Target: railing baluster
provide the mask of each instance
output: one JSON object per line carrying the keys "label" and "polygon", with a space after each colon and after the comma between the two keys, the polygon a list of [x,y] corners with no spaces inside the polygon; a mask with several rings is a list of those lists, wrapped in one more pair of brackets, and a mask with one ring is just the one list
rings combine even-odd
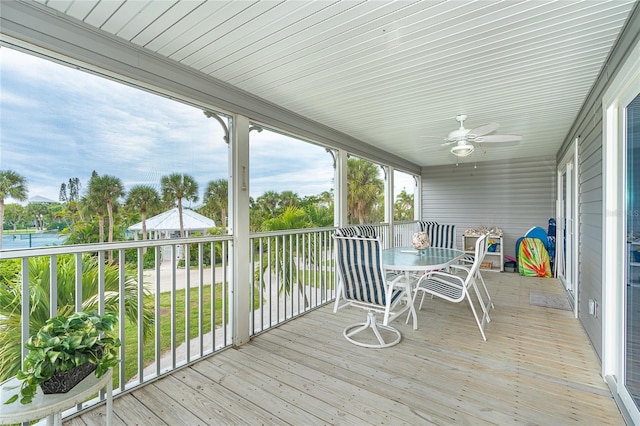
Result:
{"label": "railing baluster", "polygon": [[[228,323],[227,318],[228,304],[232,303],[228,298],[230,295],[228,291],[228,267],[227,263],[228,243],[223,243],[222,250],[222,259],[223,264],[222,275],[223,275],[222,282],[222,317],[221,324],[223,331],[223,346],[226,346],[230,341],[227,335]],[[233,321],[232,317],[229,321]]]}
{"label": "railing baluster", "polygon": [[213,333],[211,333],[211,348],[215,353],[216,347],[216,267],[216,243],[212,241],[211,246],[211,292],[210,296],[211,304],[211,330],[213,330]]}
{"label": "railing baluster", "polygon": [[[258,275],[259,297],[258,308],[260,315],[260,325],[259,329],[260,331],[264,329],[264,318],[265,314],[264,307],[264,281],[262,273],[263,268],[264,244],[264,238],[258,238]],[[256,276],[255,272],[251,275]],[[251,270],[255,271],[255,267]],[[253,305],[255,310],[255,304]]]}
{"label": "railing baluster", "polygon": [[[25,257],[21,260],[22,280],[21,320],[22,350],[21,354],[23,363],[28,351],[24,346],[24,344],[29,339],[30,329],[29,331],[30,316],[29,318],[30,311],[30,307],[29,268],[29,258]],[[21,369],[23,365],[21,364]]]}
{"label": "railing baluster", "polygon": [[[104,307],[105,275],[105,251],[99,251],[98,254],[98,292],[97,296],[98,302],[98,314],[103,316],[104,312]],[[91,297],[91,295],[87,295],[87,296]]]}
{"label": "railing baluster", "polygon": [[[273,324],[273,320],[272,316],[273,312],[272,305],[273,307],[272,275],[271,272],[267,275],[268,283],[268,316],[269,320],[268,327],[269,329]],[[267,237],[267,265],[266,267],[268,271],[271,271],[271,264],[272,242],[272,237]],[[276,315],[278,315],[278,311],[276,308]],[[264,276],[264,274],[261,275]]]}
{"label": "railing baluster", "polygon": [[[138,294],[138,320],[137,335],[138,343],[137,348],[138,354],[137,359],[138,367],[137,365],[139,383],[144,383],[144,336],[143,332],[144,316],[144,249],[141,247],[137,249],[137,272],[138,286],[137,290]],[[125,256],[123,250],[118,254],[121,259]],[[122,264],[120,269],[124,268],[124,264]]]}
{"label": "railing baluster", "polygon": [[55,254],[50,256],[49,272],[50,280],[50,286],[49,290],[50,298],[49,304],[50,308],[50,317],[52,318],[57,316],[57,257]]}
{"label": "railing baluster", "polygon": [[82,263],[83,253],[77,253],[75,257],[75,304],[76,302],[75,311],[82,311],[83,298],[82,291],[82,283],[83,279],[82,274]]}
{"label": "railing baluster", "polygon": [[184,296],[184,305],[185,327],[184,333],[185,357],[186,362],[191,361],[190,350],[190,329],[191,331],[190,322],[191,305],[190,302],[191,289],[190,282],[190,245],[185,243],[183,250],[183,257],[185,264],[185,273],[184,277],[185,281]]}
{"label": "railing baluster", "polygon": [[171,248],[171,319],[170,317],[171,325],[171,368],[176,369],[176,308],[177,304],[176,297],[177,266],[176,245],[172,243]]}
{"label": "railing baluster", "polygon": [[154,355],[155,365],[155,373],[158,377],[161,373],[161,298],[161,274],[162,252],[163,246],[155,246],[155,280],[154,284],[155,288],[155,293],[154,297],[155,301],[154,311],[155,347]]}
{"label": "railing baluster", "polygon": [[[204,318],[204,251],[204,245],[200,242],[197,247],[198,247],[198,332],[199,354],[200,358],[204,353],[204,328],[203,324]],[[215,268],[215,264],[211,264],[211,268]],[[213,328],[211,331],[214,332]]]}
{"label": "railing baluster", "polygon": [[[119,356],[120,360],[119,367],[119,389],[124,392],[126,383],[125,366],[127,361],[125,340],[126,338],[125,333],[126,329],[125,324],[125,311],[126,307],[125,302],[125,297],[119,297],[118,304],[118,316],[119,336],[121,343],[119,350]],[[122,248],[119,253],[118,268],[118,287],[119,295],[125,295],[125,266],[124,251]]]}

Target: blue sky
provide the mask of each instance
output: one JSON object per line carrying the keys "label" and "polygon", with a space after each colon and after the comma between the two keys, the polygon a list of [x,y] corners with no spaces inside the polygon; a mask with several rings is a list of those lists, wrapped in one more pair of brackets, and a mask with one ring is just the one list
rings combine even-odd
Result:
{"label": "blue sky", "polygon": [[[121,178],[127,189],[136,184],[150,184],[158,189],[161,177],[170,173],[188,173],[199,183],[201,197],[208,181],[227,177],[227,145],[223,140],[222,128],[216,120],[205,117],[200,109],[71,68],[2,47],[0,51],[0,170],[12,169],[27,178],[29,197],[40,195],[57,201],[61,184],[72,177],[79,177],[84,190],[93,170]],[[273,132],[251,132],[250,195],[256,197],[269,190],[281,191],[290,190],[301,196],[317,194],[331,189],[333,184],[332,158],[322,147],[302,142]],[[400,179],[395,187],[413,187],[409,179]]]}

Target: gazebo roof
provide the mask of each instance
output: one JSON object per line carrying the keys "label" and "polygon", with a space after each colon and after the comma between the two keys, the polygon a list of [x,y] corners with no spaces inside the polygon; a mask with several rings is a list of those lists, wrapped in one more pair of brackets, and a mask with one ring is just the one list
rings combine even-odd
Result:
{"label": "gazebo roof", "polygon": [[[180,231],[180,226],[178,209],[177,207],[145,220],[147,231]],[[189,209],[182,208],[183,220],[183,226],[185,231],[205,230],[216,226],[214,221],[204,216]],[[142,221],[129,227],[128,230],[133,231],[142,231]]]}
{"label": "gazebo roof", "polygon": [[36,195],[28,199],[28,202],[31,203],[43,203],[52,204],[57,202],[53,200],[39,195]]}

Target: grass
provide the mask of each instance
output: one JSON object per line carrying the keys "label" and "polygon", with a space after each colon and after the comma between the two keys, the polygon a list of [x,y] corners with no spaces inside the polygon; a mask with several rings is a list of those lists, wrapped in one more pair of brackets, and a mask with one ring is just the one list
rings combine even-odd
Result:
{"label": "grass", "polygon": [[[136,374],[138,362],[137,358],[138,348],[137,324],[128,322],[125,326],[125,339],[123,343],[125,350],[125,379],[128,380]],[[161,354],[171,349],[171,292],[162,292],[160,296],[160,350]],[[185,342],[186,319],[185,314],[185,289],[175,291],[176,301],[176,308],[174,313],[176,332],[176,346]],[[190,292],[190,318],[189,322],[190,328],[189,340],[198,337],[198,320],[199,308],[198,295],[199,289],[193,287]],[[203,334],[209,333],[211,329],[211,285],[204,285],[203,292],[202,310],[203,314]],[[143,354],[144,366],[147,366],[155,361],[155,327],[152,327],[143,348]],[[223,310],[222,284],[217,282],[215,292],[214,322],[216,327],[221,326]],[[146,304],[153,310],[155,295],[147,296]]]}
{"label": "grass", "polygon": [[[125,380],[127,381],[138,373],[137,369],[138,363],[138,328],[136,323],[132,323],[127,321],[125,325],[125,338],[123,344],[125,348]],[[160,293],[160,353],[162,354],[171,349],[171,291]],[[185,289],[175,291],[176,301],[175,319],[176,335],[176,347],[185,342],[185,327],[186,323],[185,308]],[[198,324],[199,310],[198,288],[192,288],[189,295],[190,305],[190,332],[189,341],[199,336]],[[211,332],[211,285],[204,285],[202,306],[203,322],[202,335]],[[152,327],[143,347],[143,358],[145,367],[155,362],[155,327]],[[223,324],[223,290],[221,282],[215,284],[215,293],[214,322],[216,328]],[[145,302],[149,308],[153,311],[155,295],[150,295]],[[260,308],[259,293],[256,289],[254,308]],[[224,322],[228,322],[229,308],[227,304],[226,310],[227,318]],[[119,375],[114,382],[114,387],[118,387]]]}
{"label": "grass", "polygon": [[334,276],[333,270],[328,271],[304,270],[300,270],[300,281],[306,285],[308,285],[313,288],[318,287],[322,288],[333,289],[335,281]]}

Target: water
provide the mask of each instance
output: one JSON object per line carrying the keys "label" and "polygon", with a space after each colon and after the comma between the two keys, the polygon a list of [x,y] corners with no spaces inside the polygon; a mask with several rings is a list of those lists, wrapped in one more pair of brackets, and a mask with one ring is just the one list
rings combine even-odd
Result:
{"label": "water", "polygon": [[11,235],[3,234],[2,241],[2,250],[19,249],[57,245],[62,245],[66,238],[66,236],[58,236],[58,233],[35,233],[31,234]]}

